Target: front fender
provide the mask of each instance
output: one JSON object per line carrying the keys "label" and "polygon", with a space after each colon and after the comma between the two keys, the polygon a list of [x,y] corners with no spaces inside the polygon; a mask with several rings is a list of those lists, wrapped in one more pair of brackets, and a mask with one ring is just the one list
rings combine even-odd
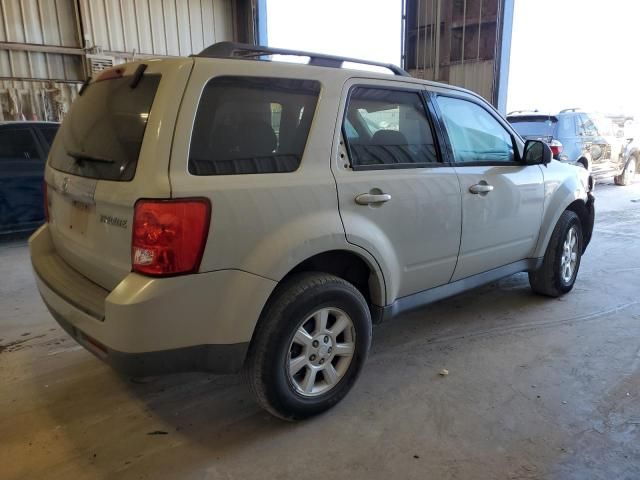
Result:
{"label": "front fender", "polygon": [[589,199],[589,174],[584,168],[553,161],[543,171],[545,187],[543,218],[537,244],[532,257],[537,258],[543,257],[552,234],[560,216],[576,200],[584,201],[586,206]]}

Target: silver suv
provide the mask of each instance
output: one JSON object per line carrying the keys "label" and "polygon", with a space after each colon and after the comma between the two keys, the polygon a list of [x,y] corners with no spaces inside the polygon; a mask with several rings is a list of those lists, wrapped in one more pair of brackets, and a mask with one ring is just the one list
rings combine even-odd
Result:
{"label": "silver suv", "polygon": [[[534,291],[556,297],[571,290],[593,228],[594,210],[587,170],[552,160],[549,146],[536,140],[524,143],[507,122],[478,95],[462,89],[412,78],[396,66],[383,65],[392,75],[348,68],[344,63],[372,63],[338,57],[225,43],[215,45],[190,58],[146,60],[107,70],[84,86],[55,139],[45,171],[48,222],[30,238],[31,257],[41,296],[58,323],[82,345],[117,369],[133,376],[190,370],[245,372],[260,404],[281,418],[299,419],[320,413],[340,401],[354,385],[369,351],[373,323],[512,274],[527,271]],[[308,56],[308,64],[275,61],[275,54]]]}

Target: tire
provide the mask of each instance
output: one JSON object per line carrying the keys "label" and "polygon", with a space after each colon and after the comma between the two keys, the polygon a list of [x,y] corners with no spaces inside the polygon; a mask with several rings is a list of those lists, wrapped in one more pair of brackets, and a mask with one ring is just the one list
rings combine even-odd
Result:
{"label": "tire", "polygon": [[322,413],[337,404],[350,390],[361,372],[371,344],[372,325],[369,307],[361,293],[351,283],[330,274],[307,272],[293,276],[278,286],[260,318],[249,352],[247,366],[248,382],[259,404],[273,415],[286,420],[299,420]]}
{"label": "tire", "polygon": [[638,167],[638,163],[640,163],[636,157],[631,157],[626,167],[622,173],[614,178],[615,184],[621,186],[626,186],[632,183],[636,175]]}
{"label": "tire", "polygon": [[[579,269],[584,243],[580,219],[575,212],[566,209],[560,217],[555,227],[545,253],[541,267],[535,271],[529,272],[529,280],[532,290],[536,293],[552,297],[557,297],[570,291],[573,287]],[[573,230],[575,241],[571,243],[569,232]],[[567,267],[567,261],[572,267],[570,273]],[[571,250],[567,251],[567,242]]]}

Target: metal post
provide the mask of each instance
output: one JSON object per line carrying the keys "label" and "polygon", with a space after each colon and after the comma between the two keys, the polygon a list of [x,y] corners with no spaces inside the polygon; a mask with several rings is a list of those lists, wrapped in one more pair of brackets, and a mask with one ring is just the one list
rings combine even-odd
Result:
{"label": "metal post", "polygon": [[506,114],[507,93],[508,89],[509,70],[514,8],[514,0],[504,0],[503,9],[501,17],[501,24],[498,29],[500,33],[498,38],[499,42],[499,47],[498,56],[495,60],[498,66],[497,71],[494,98],[494,103],[496,107],[502,114]]}
{"label": "metal post", "polygon": [[440,40],[441,18],[441,11],[442,13],[441,4],[441,0],[436,0],[436,16],[435,20],[436,24],[435,35],[435,50],[434,73],[434,79],[437,81],[439,78],[440,56]]}
{"label": "metal post", "polygon": [[261,45],[268,45],[268,38],[267,15],[267,0],[257,0],[256,22],[257,24],[257,35],[256,44]]}

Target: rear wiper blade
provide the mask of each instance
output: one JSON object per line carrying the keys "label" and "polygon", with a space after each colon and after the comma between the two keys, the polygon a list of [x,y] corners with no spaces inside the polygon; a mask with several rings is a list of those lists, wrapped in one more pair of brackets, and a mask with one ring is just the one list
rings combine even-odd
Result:
{"label": "rear wiper blade", "polygon": [[91,155],[85,153],[70,150],[66,153],[77,161],[101,162],[102,163],[114,163],[114,160],[108,158]]}

